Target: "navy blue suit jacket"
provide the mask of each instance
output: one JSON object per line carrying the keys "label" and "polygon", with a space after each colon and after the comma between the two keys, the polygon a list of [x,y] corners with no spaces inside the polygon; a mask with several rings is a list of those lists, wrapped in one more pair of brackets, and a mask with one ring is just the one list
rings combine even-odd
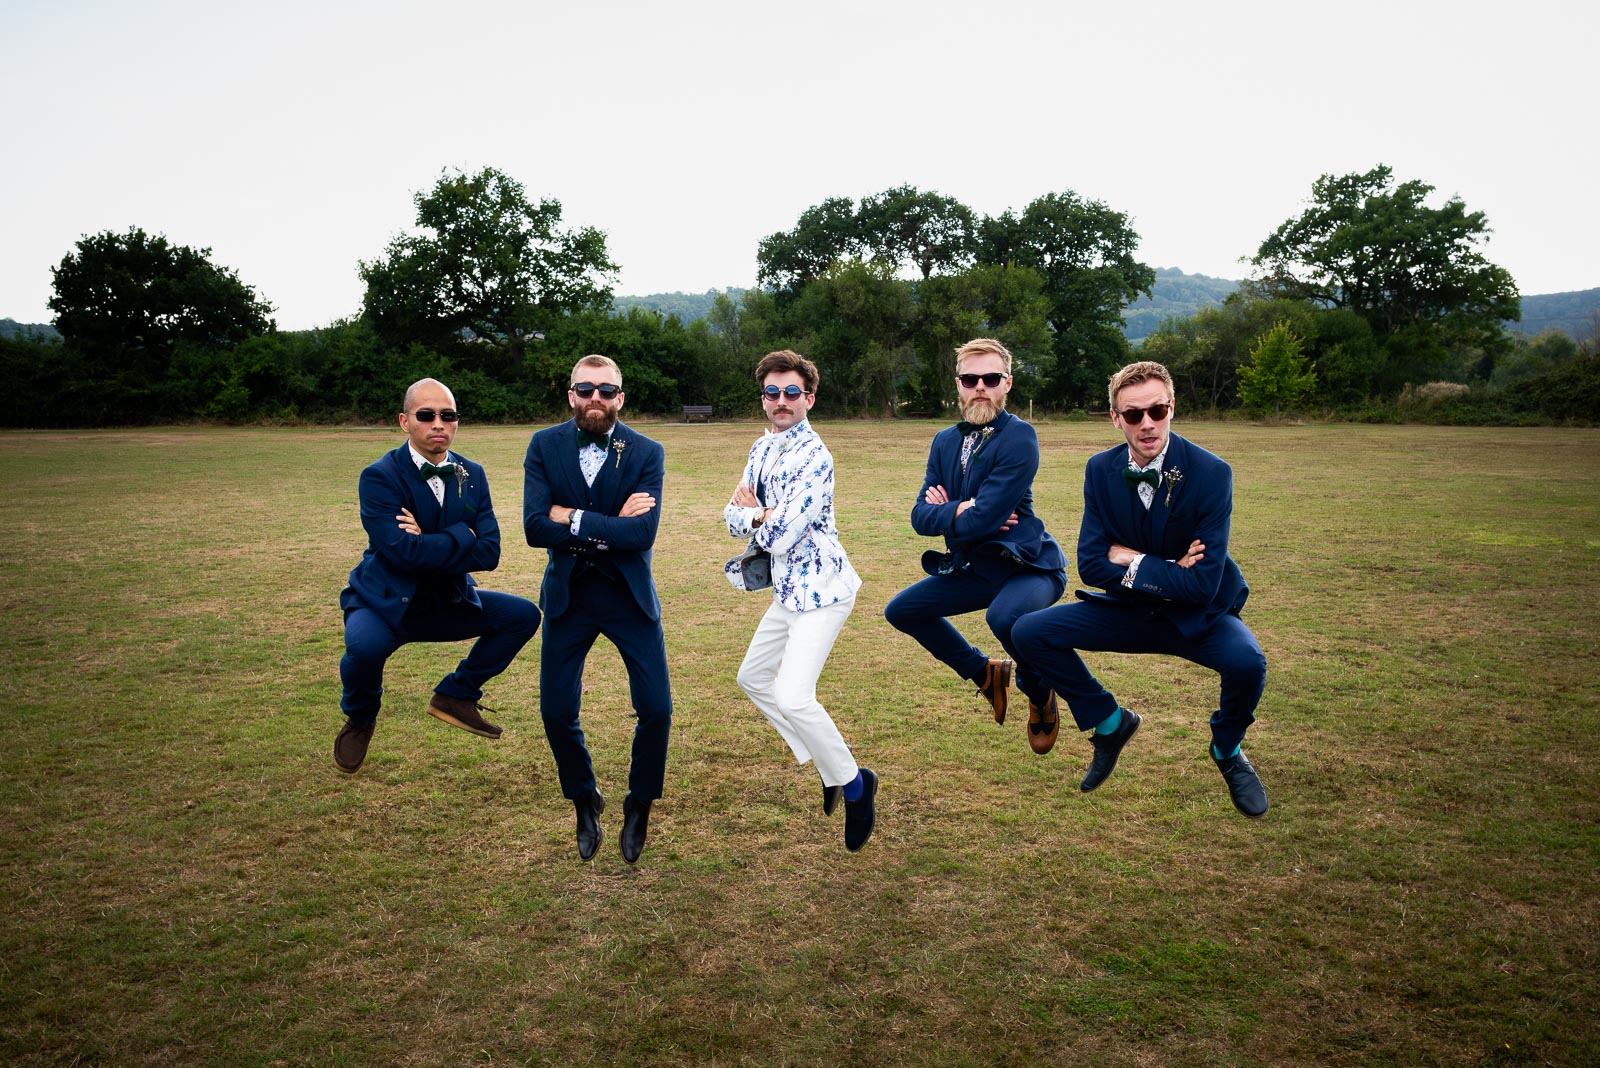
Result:
{"label": "navy blue suit jacket", "polygon": [[[1085,471],[1083,515],[1078,546],[1078,569],[1084,581],[1105,591],[1080,595],[1124,601],[1165,602],[1163,608],[1186,638],[1195,638],[1224,613],[1240,614],[1249,589],[1228,551],[1232,501],[1232,469],[1221,458],[1173,433],[1163,463],[1163,478],[1148,514],[1122,473],[1128,466],[1129,448],[1123,442],[1090,458]],[[1144,553],[1132,590],[1121,583],[1127,568],[1112,563],[1106,554],[1113,543]],[[1172,561],[1182,558],[1196,538],[1206,546],[1203,559],[1192,568],[1182,568]]]}
{"label": "navy blue suit jacket", "polygon": [[[494,571],[500,559],[500,536],[484,471],[478,464],[452,453],[450,458],[468,472],[464,481],[447,480],[442,506],[411,457],[408,443],[402,445],[363,469],[359,481],[360,518],[370,542],[340,598],[341,608],[366,607],[376,612],[392,628],[399,625],[423,577],[445,575],[453,594],[466,604],[482,608],[471,571]],[[422,530],[420,536],[402,532],[396,519],[403,507],[409,510]]]}
{"label": "navy blue suit jacket", "polygon": [[[578,459],[574,420],[534,433],[525,457],[524,526],[528,545],[548,549],[549,559],[541,587],[540,606],[548,617],[559,617],[569,607],[571,580],[580,558],[603,559],[618,570],[647,619],[659,622],[660,607],[651,572],[652,550],[660,518],[664,472],[664,451],[659,444],[619,422],[614,426],[606,459],[592,488],[585,482]],[[622,518],[617,515],[627,498],[638,491],[654,496],[658,505],[640,516]],[[552,504],[584,510],[579,537],[571,534],[569,526],[549,519]]]}
{"label": "navy blue suit jacket", "polygon": [[[1032,483],[1040,462],[1037,434],[1030,424],[1003,410],[991,424],[995,432],[976,446],[963,473],[959,460],[964,439],[957,426],[946,427],[935,436],[929,454],[924,482],[918,491],[911,515],[913,530],[924,536],[943,536],[948,550],[958,562],[969,555],[1007,557],[1026,566],[1043,570],[1064,570],[1067,561],[1060,547],[1033,510]],[[932,486],[943,485],[950,499],[945,505],[926,504],[925,492]],[[1019,523],[1009,531],[1001,531],[1002,523],[1015,511]],[[960,501],[973,499],[974,505],[957,516]],[[925,554],[924,568],[934,574],[934,562]]]}

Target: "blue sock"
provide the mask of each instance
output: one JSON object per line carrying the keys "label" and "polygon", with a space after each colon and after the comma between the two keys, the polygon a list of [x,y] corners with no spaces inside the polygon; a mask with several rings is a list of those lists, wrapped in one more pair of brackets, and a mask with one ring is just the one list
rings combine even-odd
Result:
{"label": "blue sock", "polygon": [[842,787],[844,801],[853,803],[860,800],[864,793],[864,779],[859,769],[854,779]]}
{"label": "blue sock", "polygon": [[[1214,743],[1211,747],[1211,751],[1215,759],[1220,760],[1225,758],[1220,753],[1216,745]],[[1228,755],[1229,758],[1238,755],[1242,746],[1242,742],[1236,745]]]}
{"label": "blue sock", "polygon": [[1121,721],[1121,711],[1120,706],[1101,723],[1094,728],[1096,734],[1105,735],[1113,733],[1119,728]]}

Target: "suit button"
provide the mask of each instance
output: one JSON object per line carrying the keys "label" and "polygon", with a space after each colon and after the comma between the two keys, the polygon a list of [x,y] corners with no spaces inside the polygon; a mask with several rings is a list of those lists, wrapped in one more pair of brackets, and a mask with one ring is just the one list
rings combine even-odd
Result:
{"label": "suit button", "polygon": [[403,603],[409,603],[411,598],[407,597],[402,597],[401,599]]}

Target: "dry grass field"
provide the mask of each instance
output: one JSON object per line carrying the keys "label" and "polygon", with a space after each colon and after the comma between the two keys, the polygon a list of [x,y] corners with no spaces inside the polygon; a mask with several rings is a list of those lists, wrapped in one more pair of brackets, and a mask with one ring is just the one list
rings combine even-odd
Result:
{"label": "dry grass field", "polygon": [[[609,808],[601,854],[581,865],[537,713],[538,638],[487,694],[507,732],[494,744],[425,716],[428,692],[465,647],[408,646],[390,662],[386,705],[366,768],[351,778],[333,768],[341,629],[336,596],[364,544],[355,512],[358,469],[401,439],[394,429],[173,430],[0,434],[0,458],[14,475],[0,499],[0,678],[12,699],[0,757],[0,1060],[10,1064],[318,1064],[1585,1065],[1600,1062],[1600,438],[1595,431],[1178,424],[1236,469],[1233,551],[1253,589],[1245,615],[1270,658],[1267,694],[1246,745],[1273,797],[1265,820],[1238,817],[1205,750],[1216,677],[1180,661],[1092,654],[1091,665],[1147,722],[1109,783],[1088,797],[1076,788],[1089,747],[1071,732],[1043,759],[1028,751],[1020,715],[997,727],[969,690],[881,619],[886,599],[920,575],[908,514],[934,424],[821,423],[838,461],[841,534],[866,584],[818,691],[863,761],[882,776],[877,834],[859,855],[843,851],[840,819],[821,816],[813,770],[796,767],[733,679],[766,597],[733,592],[720,566],[738,548],[719,521],[756,424],[643,427],[667,448],[668,475],[655,562],[677,702],[667,788],[637,868],[615,849],[631,725],[621,662],[603,641],[588,661],[585,721]],[[464,427],[456,444],[488,468],[506,538],[502,565],[483,584],[536,597],[545,558],[520,540],[521,460],[530,429]],[[1043,424],[1037,508],[1072,555],[1085,457],[1117,440],[1102,423]],[[963,627],[993,649],[976,615]]]}

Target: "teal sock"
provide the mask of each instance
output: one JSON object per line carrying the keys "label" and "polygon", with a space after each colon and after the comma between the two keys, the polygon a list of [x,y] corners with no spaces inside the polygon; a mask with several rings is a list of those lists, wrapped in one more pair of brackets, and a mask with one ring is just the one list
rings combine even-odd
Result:
{"label": "teal sock", "polygon": [[1122,716],[1120,706],[1101,723],[1094,728],[1096,734],[1105,735],[1113,733],[1119,728]]}
{"label": "teal sock", "polygon": [[[1214,743],[1210,748],[1215,759],[1220,760],[1225,759],[1220,753]],[[1242,742],[1235,746],[1228,756],[1230,758],[1239,754],[1242,746]]]}

